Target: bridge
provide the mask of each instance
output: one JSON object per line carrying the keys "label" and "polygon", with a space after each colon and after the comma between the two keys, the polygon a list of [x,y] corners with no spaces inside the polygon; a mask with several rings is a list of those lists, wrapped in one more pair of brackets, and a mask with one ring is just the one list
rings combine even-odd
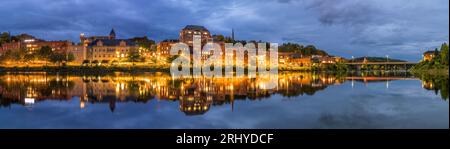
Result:
{"label": "bridge", "polygon": [[346,64],[352,68],[361,69],[362,66],[372,66],[376,65],[380,66],[384,66],[385,69],[402,69],[406,70],[412,67],[417,64],[419,63],[415,62],[390,62],[386,61],[388,62],[348,62],[344,64]]}
{"label": "bridge", "polygon": [[417,80],[417,78],[411,77],[404,77],[398,76],[390,77],[392,76],[386,77],[381,77],[373,76],[375,77],[369,76],[365,77],[357,76],[353,76],[349,77],[345,77],[346,80],[358,80],[366,82],[373,81],[384,81],[401,80]]}
{"label": "bridge", "polygon": [[390,81],[399,80],[420,80],[417,78],[411,77],[393,76],[380,77],[372,76],[368,76],[364,77],[360,76],[351,76],[349,77],[345,77],[345,79],[351,81],[351,83],[352,89],[355,85],[355,81],[359,81],[363,82],[366,86],[370,83],[368,82],[374,81],[381,82],[385,82],[386,89],[387,87],[388,89],[390,85]]}

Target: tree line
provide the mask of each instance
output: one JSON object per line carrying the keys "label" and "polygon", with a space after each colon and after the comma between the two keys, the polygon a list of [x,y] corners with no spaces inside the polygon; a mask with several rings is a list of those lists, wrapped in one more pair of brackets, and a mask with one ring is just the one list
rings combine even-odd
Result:
{"label": "tree line", "polygon": [[26,63],[36,61],[40,61],[51,62],[60,65],[63,63],[72,61],[76,58],[75,57],[72,53],[65,53],[57,52],[53,51],[51,47],[47,46],[44,46],[34,52],[29,51],[25,48],[12,49],[7,51],[3,54],[0,57],[0,62],[3,63],[9,61],[9,62],[22,63]]}
{"label": "tree line", "polygon": [[431,60],[427,61],[422,61],[414,67],[413,68],[414,71],[424,71],[436,69],[439,70],[447,70],[447,74],[448,73],[449,63],[449,48],[447,43],[443,43],[440,48],[441,49],[436,48],[434,51],[434,56]]}

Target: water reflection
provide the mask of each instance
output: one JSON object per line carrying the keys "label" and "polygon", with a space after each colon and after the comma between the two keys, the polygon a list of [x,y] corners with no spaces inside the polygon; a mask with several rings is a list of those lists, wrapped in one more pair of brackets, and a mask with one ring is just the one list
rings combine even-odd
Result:
{"label": "water reflection", "polygon": [[[47,100],[58,100],[62,101],[79,100],[81,110],[88,107],[89,104],[108,104],[111,111],[114,112],[117,102],[137,102],[146,103],[150,100],[164,100],[178,102],[179,106],[179,110],[187,115],[200,115],[206,113],[213,106],[219,106],[225,104],[230,104],[232,111],[236,100],[264,100],[273,95],[278,94],[285,97],[295,97],[307,95],[309,96],[326,89],[327,87],[341,84],[347,81],[351,81],[352,85],[356,82],[363,82],[367,85],[372,82],[385,82],[388,89],[391,81],[400,80],[413,80],[418,79],[407,73],[400,73],[394,72],[390,73],[378,72],[364,73],[358,73],[349,74],[305,73],[280,73],[278,77],[278,88],[267,90],[261,88],[257,79],[242,78],[214,79],[197,78],[193,79],[172,79],[169,74],[161,73],[150,73],[135,75],[119,73],[107,75],[90,76],[58,75],[52,75],[44,73],[14,74],[8,74],[0,75],[0,103],[1,107],[8,107],[14,104],[20,104],[26,106],[32,107],[35,103]],[[422,78],[423,89],[434,90],[437,94],[441,94],[442,99],[448,100],[448,78]]]}

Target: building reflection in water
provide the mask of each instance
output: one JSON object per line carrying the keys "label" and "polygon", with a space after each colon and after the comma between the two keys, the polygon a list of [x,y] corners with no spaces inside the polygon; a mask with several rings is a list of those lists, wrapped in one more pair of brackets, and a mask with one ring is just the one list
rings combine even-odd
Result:
{"label": "building reflection in water", "polygon": [[[324,90],[327,86],[343,84],[346,80],[372,81],[389,80],[389,78],[384,77],[352,77],[329,74],[295,73],[280,73],[278,77],[278,87],[270,90],[262,89],[258,79],[250,79],[246,77],[240,78],[225,78],[208,79],[202,78],[173,80],[169,74],[161,73],[152,73],[137,75],[133,75],[120,73],[100,76],[49,75],[44,73],[35,73],[31,74],[12,74],[0,75],[0,103],[3,107],[7,107],[13,104],[20,104],[31,107],[34,103],[46,100],[57,100],[66,101],[75,99],[80,100],[80,109],[88,108],[89,104],[109,104],[111,111],[115,110],[117,102],[140,102],[145,103],[151,100],[165,101],[164,100],[179,102],[179,110],[187,115],[198,115],[203,114],[209,110],[212,106],[217,106],[227,104],[231,104],[231,110],[233,110],[235,100],[262,100],[274,94],[279,94],[285,97],[293,97],[307,95],[313,95],[318,91]],[[426,81],[423,86],[430,86]]]}

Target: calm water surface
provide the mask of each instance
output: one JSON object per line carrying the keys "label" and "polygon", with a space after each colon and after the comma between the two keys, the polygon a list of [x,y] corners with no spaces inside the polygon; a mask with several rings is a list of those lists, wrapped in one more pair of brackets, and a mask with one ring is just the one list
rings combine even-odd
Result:
{"label": "calm water surface", "polygon": [[259,89],[258,80],[245,78],[225,79],[195,79],[173,80],[168,74],[160,73],[152,73],[135,75],[119,73],[99,76],[81,76],[58,74],[53,75],[44,73],[10,74],[0,74],[0,128],[445,128],[449,127],[448,78],[429,78],[421,80],[405,73],[392,73],[386,74],[380,73],[341,75],[301,73],[283,73],[278,76],[278,89],[268,90]]}

